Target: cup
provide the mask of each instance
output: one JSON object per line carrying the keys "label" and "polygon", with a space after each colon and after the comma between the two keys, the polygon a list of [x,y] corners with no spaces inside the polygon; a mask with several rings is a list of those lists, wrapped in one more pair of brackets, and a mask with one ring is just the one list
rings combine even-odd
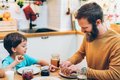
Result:
{"label": "cup", "polygon": [[52,54],[51,57],[51,64],[57,67],[59,67],[60,59],[60,55],[58,54]]}
{"label": "cup", "polygon": [[9,71],[5,71],[5,74],[7,78],[7,80],[14,80],[14,71],[12,70],[7,70]]}
{"label": "cup", "polygon": [[22,76],[23,80],[31,80],[33,77],[33,69],[24,69],[22,73]]}

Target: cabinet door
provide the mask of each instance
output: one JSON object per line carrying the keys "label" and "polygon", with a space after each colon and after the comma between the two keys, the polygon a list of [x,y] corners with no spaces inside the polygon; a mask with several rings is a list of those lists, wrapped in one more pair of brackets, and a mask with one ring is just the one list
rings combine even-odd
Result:
{"label": "cabinet door", "polygon": [[60,54],[61,59],[64,60],[68,58],[73,54],[76,52],[77,48],[77,43],[76,39],[77,41],[77,36],[75,35],[63,35],[61,36],[46,36],[38,37],[28,38],[28,48],[27,53],[32,56],[39,59],[45,59],[50,60],[51,56],[51,54],[56,53]]}
{"label": "cabinet door", "polygon": [[1,66],[2,60],[9,55],[8,54],[8,53],[3,46],[3,40],[0,40],[0,68]]}

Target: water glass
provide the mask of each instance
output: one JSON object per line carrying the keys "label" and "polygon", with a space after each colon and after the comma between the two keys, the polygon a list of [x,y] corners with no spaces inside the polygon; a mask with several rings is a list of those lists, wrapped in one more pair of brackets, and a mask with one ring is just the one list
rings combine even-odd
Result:
{"label": "water glass", "polygon": [[5,74],[7,78],[7,80],[14,80],[14,71],[12,70],[8,70],[4,72],[6,73]]}

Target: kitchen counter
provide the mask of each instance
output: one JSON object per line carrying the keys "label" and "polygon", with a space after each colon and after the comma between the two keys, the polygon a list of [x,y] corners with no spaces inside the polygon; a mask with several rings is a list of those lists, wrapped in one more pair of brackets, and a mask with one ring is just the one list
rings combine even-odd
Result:
{"label": "kitchen counter", "polygon": [[77,31],[71,31],[57,32],[51,32],[37,33],[26,33],[19,31],[11,31],[9,32],[0,32],[0,40],[3,40],[6,35],[13,32],[18,32],[22,34],[27,37],[33,37],[44,36],[48,36],[61,35],[65,35],[68,34],[66,35],[73,34],[81,34],[82,35],[84,33]]}

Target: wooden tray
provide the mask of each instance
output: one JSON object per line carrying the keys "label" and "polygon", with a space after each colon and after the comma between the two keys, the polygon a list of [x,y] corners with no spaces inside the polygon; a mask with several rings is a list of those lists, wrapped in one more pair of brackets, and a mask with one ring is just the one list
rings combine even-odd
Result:
{"label": "wooden tray", "polygon": [[11,21],[0,21],[0,32],[3,31],[17,31],[17,21],[15,20]]}

